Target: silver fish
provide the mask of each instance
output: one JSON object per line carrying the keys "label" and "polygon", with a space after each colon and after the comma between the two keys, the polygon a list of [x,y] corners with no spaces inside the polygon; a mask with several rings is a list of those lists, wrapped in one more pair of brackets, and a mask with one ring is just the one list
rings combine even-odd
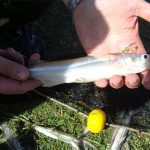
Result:
{"label": "silver fish", "polygon": [[21,145],[16,136],[13,132],[12,129],[9,128],[6,124],[2,124],[1,126],[0,124],[0,129],[1,129],[3,133],[4,131],[5,138],[4,139],[4,143],[6,143],[8,147],[6,148],[9,150],[24,150],[24,149]]}
{"label": "silver fish", "polygon": [[48,87],[54,86],[59,84],[68,83],[81,83],[92,82],[102,78],[108,79],[114,75],[120,75],[122,76],[127,75],[133,73],[138,73],[148,69],[150,69],[150,55],[144,53],[144,54],[124,54],[119,53],[121,54],[106,54],[99,56],[89,56],[80,58],[65,60],[50,62],[43,62],[29,68],[30,73],[30,77],[40,80],[43,84],[43,86]]}
{"label": "silver fish", "polygon": [[83,138],[77,138],[73,136],[63,132],[56,130],[53,128],[48,128],[36,125],[35,124],[34,129],[37,131],[48,137],[52,138],[53,139],[59,140],[66,143],[70,144],[74,150],[80,150],[80,146],[83,146],[82,149],[85,149],[84,146],[94,150],[97,150],[97,148],[92,144]]}
{"label": "silver fish", "polygon": [[[129,130],[125,129],[127,128],[121,127],[119,128],[113,128],[110,141],[109,146],[108,145],[107,150],[130,150],[130,148],[128,142],[130,140],[131,136],[129,136]],[[122,113],[121,111],[119,115],[118,113],[118,120],[119,118],[118,122],[119,124],[127,126],[130,126],[132,119],[132,118],[135,113],[134,111],[129,111],[128,114],[124,111],[122,111]]]}

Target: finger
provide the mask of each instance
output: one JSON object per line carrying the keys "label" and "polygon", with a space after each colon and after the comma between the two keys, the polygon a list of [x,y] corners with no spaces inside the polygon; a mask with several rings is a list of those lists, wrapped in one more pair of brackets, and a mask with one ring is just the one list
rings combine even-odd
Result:
{"label": "finger", "polygon": [[28,69],[24,67],[24,66],[10,60],[4,58],[0,56],[0,66],[1,64],[0,69],[0,74],[4,75],[11,78],[18,80],[23,81],[27,79],[29,75],[29,73]]}
{"label": "finger", "polygon": [[17,62],[21,64],[24,64],[24,60],[23,55],[22,55],[16,51],[12,48],[7,48],[6,50],[2,50],[0,51],[0,55],[4,57]]}
{"label": "finger", "polygon": [[3,94],[22,94],[26,92],[30,91],[36,88],[41,85],[41,82],[37,80],[30,79],[26,81],[22,82],[14,80],[9,78],[5,79],[1,78],[0,83],[1,83],[0,86],[0,93]]}
{"label": "finger", "polygon": [[141,78],[143,86],[147,89],[150,90],[150,71],[145,71],[141,73]]}
{"label": "finger", "polygon": [[127,76],[126,75],[125,82],[125,83],[127,87],[132,89],[137,88],[139,87],[140,83],[140,77],[136,74],[131,74]]}
{"label": "finger", "polygon": [[36,53],[35,53],[31,55],[29,59],[29,65],[33,65],[38,63],[40,60],[40,54]]}
{"label": "finger", "polygon": [[16,51],[12,48],[8,48],[6,51],[8,55],[9,56],[11,57],[9,58],[21,64],[24,64],[24,60],[23,55]]}
{"label": "finger", "polygon": [[120,76],[116,76],[118,75],[111,77],[109,81],[111,87],[116,88],[114,89],[118,89],[122,87],[123,87],[124,83],[124,81],[122,77]]}
{"label": "finger", "polygon": [[139,7],[138,12],[137,10],[137,15],[142,18],[148,21],[150,21],[150,4],[147,2],[143,0],[140,0],[138,5]]}
{"label": "finger", "polygon": [[108,84],[109,83],[108,80],[104,79],[100,79],[102,80],[98,80],[94,82],[96,86],[100,87],[101,88],[105,88]]}

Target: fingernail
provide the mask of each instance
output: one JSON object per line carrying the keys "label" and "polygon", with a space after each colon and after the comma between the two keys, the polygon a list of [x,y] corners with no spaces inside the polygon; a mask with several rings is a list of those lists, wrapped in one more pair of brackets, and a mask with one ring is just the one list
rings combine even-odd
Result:
{"label": "fingernail", "polygon": [[17,75],[20,80],[25,80],[27,77],[27,73],[23,70],[25,69],[21,69],[18,73]]}

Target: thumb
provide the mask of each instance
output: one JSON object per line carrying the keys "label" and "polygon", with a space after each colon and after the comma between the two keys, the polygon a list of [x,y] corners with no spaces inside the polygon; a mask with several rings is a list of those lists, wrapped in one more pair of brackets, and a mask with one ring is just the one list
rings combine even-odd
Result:
{"label": "thumb", "polygon": [[147,2],[143,0],[140,0],[140,3],[138,4],[139,6],[139,10],[137,12],[139,13],[137,15],[142,18],[150,22],[150,3]]}

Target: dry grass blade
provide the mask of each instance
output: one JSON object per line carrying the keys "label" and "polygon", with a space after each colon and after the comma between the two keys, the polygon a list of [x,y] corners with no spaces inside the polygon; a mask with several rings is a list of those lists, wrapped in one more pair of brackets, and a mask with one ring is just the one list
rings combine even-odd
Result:
{"label": "dry grass blade", "polygon": [[36,90],[33,90],[34,92],[47,99],[51,101],[56,103],[57,104],[67,108],[70,110],[71,110],[79,114],[80,115],[81,115],[86,118],[89,117],[87,115],[70,106],[59,101],[53,98],[51,98],[48,96]]}
{"label": "dry grass blade", "polygon": [[23,148],[20,144],[20,143],[17,138],[15,134],[13,133],[12,129],[9,128],[6,124],[2,124],[0,127],[2,131],[3,133],[4,131],[5,136],[5,140],[4,140],[6,143],[8,147],[6,148],[13,150],[23,150]]}
{"label": "dry grass blade", "polygon": [[107,125],[114,128],[123,128],[130,131],[135,132],[142,135],[150,136],[150,133],[141,131],[141,133],[139,130],[125,126],[118,125],[112,124],[110,124],[106,123],[106,125]]}

